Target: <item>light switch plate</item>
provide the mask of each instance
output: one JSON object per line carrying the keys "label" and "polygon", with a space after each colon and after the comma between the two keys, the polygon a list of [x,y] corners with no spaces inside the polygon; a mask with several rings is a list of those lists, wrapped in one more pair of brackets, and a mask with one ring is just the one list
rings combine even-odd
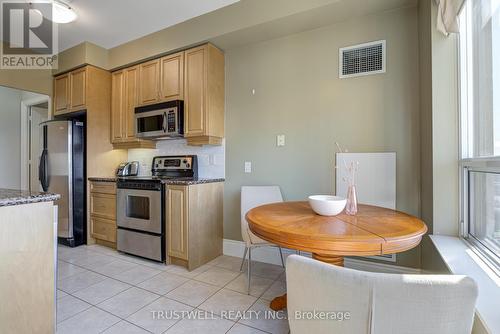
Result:
{"label": "light switch plate", "polygon": [[246,161],[244,164],[244,172],[247,173],[251,173],[252,169],[252,167],[251,162]]}
{"label": "light switch plate", "polygon": [[277,135],[276,140],[276,144],[278,147],[283,146],[285,146],[285,135],[283,134],[281,135]]}

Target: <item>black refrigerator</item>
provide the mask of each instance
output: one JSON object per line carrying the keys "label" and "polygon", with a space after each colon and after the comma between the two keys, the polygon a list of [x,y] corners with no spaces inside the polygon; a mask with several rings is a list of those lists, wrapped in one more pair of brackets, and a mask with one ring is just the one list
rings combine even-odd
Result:
{"label": "black refrigerator", "polygon": [[86,189],[85,146],[85,120],[54,120],[40,123],[43,146],[39,166],[39,178],[43,191],[60,194],[61,198],[54,203],[58,206],[58,242],[73,247],[86,243]]}

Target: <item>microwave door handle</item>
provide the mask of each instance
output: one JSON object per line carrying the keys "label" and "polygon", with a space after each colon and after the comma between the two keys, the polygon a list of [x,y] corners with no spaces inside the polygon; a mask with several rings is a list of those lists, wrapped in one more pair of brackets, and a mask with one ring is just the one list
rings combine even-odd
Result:
{"label": "microwave door handle", "polygon": [[163,114],[163,124],[162,128],[165,133],[167,130],[167,115],[165,111]]}

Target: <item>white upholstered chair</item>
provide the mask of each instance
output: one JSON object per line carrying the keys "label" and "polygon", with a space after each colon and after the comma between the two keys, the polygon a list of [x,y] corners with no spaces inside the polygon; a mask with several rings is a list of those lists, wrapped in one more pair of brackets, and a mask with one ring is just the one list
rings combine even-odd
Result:
{"label": "white upholstered chair", "polygon": [[260,238],[250,231],[247,221],[245,217],[249,210],[255,207],[266,204],[279,202],[283,202],[282,195],[279,186],[241,186],[241,228],[242,238],[245,243],[245,250],[240,268],[242,272],[244,263],[248,253],[247,288],[248,295],[250,291],[251,263],[251,254],[252,248],[258,247],[269,246],[278,248],[282,264],[284,268],[284,265],[282,251],[280,247],[274,244],[268,242]]}
{"label": "white upholstered chair", "polygon": [[[367,334],[471,334],[477,293],[477,287],[474,281],[468,277],[455,275],[408,275],[371,273],[338,267],[300,256],[293,255],[288,257],[286,269],[288,314],[291,334],[332,333]],[[307,314],[302,311],[335,311],[350,312],[349,320],[311,320],[303,319]],[[340,318],[346,314],[337,314],[334,318]]]}

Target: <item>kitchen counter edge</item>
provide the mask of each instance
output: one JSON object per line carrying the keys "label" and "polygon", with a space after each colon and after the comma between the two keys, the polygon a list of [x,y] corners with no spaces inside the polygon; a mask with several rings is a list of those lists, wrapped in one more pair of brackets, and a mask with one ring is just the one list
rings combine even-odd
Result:
{"label": "kitchen counter edge", "polygon": [[[187,180],[183,179],[177,180],[174,179],[162,180],[162,183],[166,184],[177,185],[192,185],[208,183],[223,182],[226,180],[223,178],[199,178],[201,179],[191,180]],[[119,179],[115,177],[89,177],[88,180],[92,182],[115,182]]]}
{"label": "kitchen counter edge", "polygon": [[20,205],[27,204],[43,202],[54,201],[58,200],[61,196],[58,194],[49,193],[33,192],[21,190],[0,188],[0,207]]}

